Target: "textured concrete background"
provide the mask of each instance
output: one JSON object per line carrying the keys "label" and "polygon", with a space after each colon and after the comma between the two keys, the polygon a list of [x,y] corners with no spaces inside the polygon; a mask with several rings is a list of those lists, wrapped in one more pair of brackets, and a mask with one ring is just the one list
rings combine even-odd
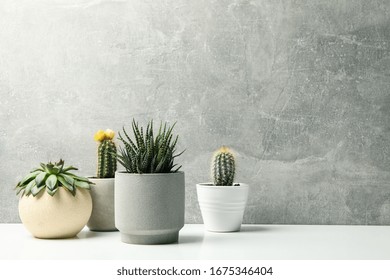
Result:
{"label": "textured concrete background", "polygon": [[26,1],[2,0],[0,6],[0,222],[18,222],[17,203],[13,188],[18,179],[41,161],[56,160],[62,157],[69,163],[79,167],[82,175],[94,174],[96,145],[91,136],[99,129],[128,127],[133,116],[144,124],[148,119],[178,121],[176,131],[181,137],[180,147],[188,149],[180,160],[186,173],[186,222],[202,222],[197,202],[195,184],[209,180],[209,161],[212,152],[222,144],[229,145],[236,150],[238,158],[238,180],[251,185],[249,204],[244,218],[247,223],[336,224],[390,224],[390,1],[369,1],[325,0],[321,1],[227,0],[186,1],[182,0],[132,0],[124,1],[48,0]]}

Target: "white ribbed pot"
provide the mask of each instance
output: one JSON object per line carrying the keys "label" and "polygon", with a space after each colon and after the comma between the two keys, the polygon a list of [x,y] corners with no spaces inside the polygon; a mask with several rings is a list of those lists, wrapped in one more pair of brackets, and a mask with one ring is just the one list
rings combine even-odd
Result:
{"label": "white ribbed pot", "polygon": [[34,197],[32,195],[28,196],[22,196],[19,201],[19,215],[22,222],[27,229],[34,237],[39,238],[51,239],[60,238],[68,238],[75,237],[84,227],[87,223],[90,217],[92,209],[92,201],[90,191],[78,188],[75,196],[60,186],[55,194],[51,196],[44,190]]}
{"label": "white ribbed pot", "polygon": [[121,234],[121,238],[122,242],[133,244],[164,244],[177,242],[180,229],[184,226],[185,196],[185,177],[183,172],[169,173],[137,174],[122,172],[116,172],[115,177],[115,224]]}
{"label": "white ribbed pot", "polygon": [[114,202],[114,188],[115,178],[96,178],[90,177],[89,180],[95,184],[91,186],[91,193],[93,205],[92,212],[91,216],[87,224],[88,228],[92,231],[116,231],[115,223]]}
{"label": "white ribbed pot", "polygon": [[197,192],[198,200],[202,215],[205,227],[208,231],[219,232],[232,232],[240,230],[248,196],[249,185],[241,183],[237,186],[216,186],[210,183],[202,183],[197,185]]}

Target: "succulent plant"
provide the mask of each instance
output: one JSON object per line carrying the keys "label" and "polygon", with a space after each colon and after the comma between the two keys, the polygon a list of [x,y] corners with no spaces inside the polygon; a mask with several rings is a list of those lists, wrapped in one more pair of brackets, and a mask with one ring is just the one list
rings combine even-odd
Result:
{"label": "succulent plant", "polygon": [[64,167],[64,162],[62,159],[57,163],[52,163],[50,162],[46,164],[41,163],[39,168],[32,171],[23,179],[19,182],[16,187],[17,195],[19,194],[29,196],[31,193],[34,197],[42,191],[42,190],[46,189],[47,193],[53,196],[57,191],[59,187],[63,187],[74,195],[75,197],[77,188],[86,189],[90,189],[92,183],[87,178],[78,176],[74,174],[69,172],[69,171],[78,169],[72,166]]}
{"label": "succulent plant", "polygon": [[124,145],[124,147],[119,147],[119,153],[117,156],[118,161],[125,168],[128,173],[164,173],[177,172],[181,167],[174,163],[176,157],[180,156],[184,151],[176,154],[176,146],[178,139],[177,135],[174,139],[172,132],[175,125],[169,126],[166,122],[163,126],[162,121],[159,130],[156,136],[154,136],[153,125],[153,119],[148,124],[144,135],[144,129],[139,127],[133,118],[132,124],[132,128],[134,139],[131,139],[124,127],[123,129],[124,137],[118,132],[118,138]]}
{"label": "succulent plant", "polygon": [[214,181],[214,185],[219,186],[232,186],[234,181],[235,171],[235,159],[233,154],[227,146],[223,146],[218,150],[216,151],[213,157],[212,166],[212,176]]}
{"label": "succulent plant", "polygon": [[113,140],[115,134],[113,130],[107,129],[106,131],[100,130],[94,135],[94,139],[99,142],[98,153],[98,159],[97,178],[114,178],[117,167],[116,156],[117,151],[116,146]]}

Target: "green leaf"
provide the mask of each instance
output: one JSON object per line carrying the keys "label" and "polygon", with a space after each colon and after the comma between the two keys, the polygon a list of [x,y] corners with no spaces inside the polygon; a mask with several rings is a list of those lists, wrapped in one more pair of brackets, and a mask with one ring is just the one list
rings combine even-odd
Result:
{"label": "green leaf", "polygon": [[54,190],[51,190],[47,188],[46,189],[47,193],[52,196],[57,192],[58,188],[52,189]]}
{"label": "green leaf", "polygon": [[36,185],[31,189],[32,196],[33,194],[34,198],[41,190],[45,188],[45,185],[43,185],[39,187]]}
{"label": "green leaf", "polygon": [[73,186],[74,184],[74,180],[73,175],[68,175],[68,173],[63,173],[65,174],[61,174],[61,175],[69,184]]}
{"label": "green leaf", "polygon": [[92,182],[90,182],[88,178],[79,176],[75,176],[74,178],[79,181],[85,182],[89,184],[92,184]]}
{"label": "green leaf", "polygon": [[52,191],[57,188],[57,176],[53,174],[49,176],[46,181],[46,185],[49,190]]}
{"label": "green leaf", "polygon": [[44,163],[40,163],[41,168],[46,172],[49,173],[49,170],[47,169],[45,164]]}
{"label": "green leaf", "polygon": [[78,176],[74,174],[68,172],[62,175],[67,175],[68,177],[72,177],[73,180],[76,180],[85,182],[90,183],[89,179],[85,177]]}
{"label": "green leaf", "polygon": [[[164,173],[166,172],[164,166],[165,168],[165,166],[167,159],[167,155],[164,155],[164,157],[158,164],[155,171],[157,173]],[[169,170],[168,171],[169,173]]]}
{"label": "green leaf", "polygon": [[30,181],[30,183],[26,186],[25,190],[24,195],[28,195],[27,196],[31,193],[31,189],[36,185],[35,180],[34,180]]}
{"label": "green leaf", "polygon": [[30,173],[17,184],[19,185],[23,185],[27,184],[32,180],[40,173],[42,172],[40,171],[37,171]]}
{"label": "green leaf", "polygon": [[53,171],[54,165],[51,163],[49,163],[45,165],[46,172],[52,174],[54,173],[54,169]]}
{"label": "green leaf", "polygon": [[145,147],[144,142],[145,144],[144,140],[143,133],[142,135],[139,129],[138,124],[138,122],[137,124],[133,118],[132,129],[133,127],[133,133],[135,137],[137,145],[139,149],[144,150]]}
{"label": "green leaf", "polygon": [[17,188],[16,186],[16,195],[20,195],[18,194],[23,190],[25,189],[23,188],[18,186]]}
{"label": "green leaf", "polygon": [[175,173],[178,172],[181,168],[182,166],[181,165],[171,173]]}
{"label": "green leaf", "polygon": [[78,170],[78,169],[72,166],[70,166],[65,168],[61,171],[65,173],[66,172],[72,170]]}
{"label": "green leaf", "polygon": [[44,185],[46,178],[50,175],[45,172],[42,172],[36,176],[35,180],[37,187],[40,187],[43,183]]}
{"label": "green leaf", "polygon": [[137,147],[127,133],[124,127],[123,126],[123,131],[128,141],[128,143],[124,140],[120,134],[119,132],[118,135],[120,136],[120,140],[125,144],[126,143],[130,145],[133,149],[135,151],[139,150],[138,149]]}
{"label": "green leaf", "polygon": [[59,167],[55,166],[51,169],[51,173],[53,174],[57,174],[55,175],[59,174],[59,173],[61,169]]}
{"label": "green leaf", "polygon": [[58,181],[67,189],[73,194],[75,191],[75,190],[74,186],[67,182],[67,180],[62,177],[64,175],[61,175],[57,176]]}
{"label": "green leaf", "polygon": [[183,154],[186,150],[183,150],[183,151],[173,156],[173,158],[175,158]]}
{"label": "green leaf", "polygon": [[79,181],[75,180],[75,186],[80,188],[87,189],[91,189],[90,184],[86,182],[82,181]]}

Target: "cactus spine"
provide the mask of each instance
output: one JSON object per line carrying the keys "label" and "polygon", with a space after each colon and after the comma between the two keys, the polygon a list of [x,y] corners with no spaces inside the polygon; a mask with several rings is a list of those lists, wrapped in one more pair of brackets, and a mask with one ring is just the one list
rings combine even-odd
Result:
{"label": "cactus spine", "polygon": [[97,178],[114,178],[116,169],[117,169],[116,156],[117,151],[116,146],[113,140],[115,133],[111,130],[107,129],[106,131],[99,130],[95,135],[95,140],[100,142],[98,149],[98,159]]}
{"label": "cactus spine", "polygon": [[235,159],[233,153],[227,147],[223,146],[214,154],[212,165],[212,174],[214,181],[214,185],[219,186],[232,186],[234,181],[235,171]]}

